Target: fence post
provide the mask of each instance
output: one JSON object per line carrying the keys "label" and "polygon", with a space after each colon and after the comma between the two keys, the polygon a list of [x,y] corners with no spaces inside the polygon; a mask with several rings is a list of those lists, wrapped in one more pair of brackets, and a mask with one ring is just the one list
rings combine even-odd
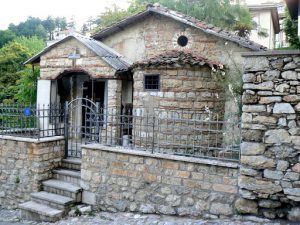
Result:
{"label": "fence post", "polygon": [[153,120],[152,135],[152,155],[154,152],[154,146],[155,136],[154,138],[155,132],[155,116],[153,116]]}
{"label": "fence post", "polygon": [[41,131],[40,126],[41,126],[40,117],[40,106],[38,103],[36,112],[37,126],[38,134],[37,135],[39,141],[40,139],[40,129]]}
{"label": "fence post", "polygon": [[96,143],[99,143],[100,137],[99,139],[100,131],[99,133],[100,129],[99,119],[100,113],[100,109],[99,102],[97,102],[96,105],[96,122],[95,126],[96,124],[95,133],[95,139]]}
{"label": "fence post", "polygon": [[69,117],[68,112],[68,101],[66,101],[65,104],[65,110],[64,108],[65,112],[64,127],[65,146],[65,158],[67,158],[68,154],[68,121]]}

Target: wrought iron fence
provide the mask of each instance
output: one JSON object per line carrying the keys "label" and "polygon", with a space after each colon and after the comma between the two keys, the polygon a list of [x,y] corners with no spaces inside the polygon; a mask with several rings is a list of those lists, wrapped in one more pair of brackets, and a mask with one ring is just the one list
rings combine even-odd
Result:
{"label": "wrought iron fence", "polygon": [[64,135],[64,110],[59,104],[43,105],[38,106],[34,105],[14,104],[6,104],[2,103],[0,106],[0,135],[6,135],[22,137],[37,138],[37,139],[47,137],[57,136]]}
{"label": "wrought iron fence", "polygon": [[[100,108],[96,110],[84,110],[80,111],[81,118],[79,126],[75,128],[78,134],[69,134],[70,126],[74,118],[65,114],[68,109],[63,107],[59,104],[37,106],[33,105],[5,104],[0,104],[0,135],[5,135],[36,138],[40,138],[64,135],[66,138],[66,143],[76,143],[80,140],[79,146],[89,143],[99,143],[111,146],[118,146],[123,148],[134,149],[156,153],[161,153],[195,157],[229,160],[232,161],[239,161],[240,155],[240,129],[239,116],[230,114],[220,115],[211,112],[173,111],[150,109],[151,110],[126,108],[124,110]],[[74,138],[73,142],[69,141]]]}
{"label": "wrought iron fence", "polygon": [[[116,146],[121,146],[125,148],[136,149],[146,151],[187,156],[220,159],[238,161],[240,157],[240,128],[239,117],[231,114],[223,116],[209,112],[197,112],[153,110],[148,111],[141,109],[129,110],[121,112],[115,109],[102,109],[98,116],[90,116],[96,121],[100,121],[99,127],[91,130],[90,138],[87,142],[101,143],[105,145]],[[92,131],[97,129],[97,133]]]}

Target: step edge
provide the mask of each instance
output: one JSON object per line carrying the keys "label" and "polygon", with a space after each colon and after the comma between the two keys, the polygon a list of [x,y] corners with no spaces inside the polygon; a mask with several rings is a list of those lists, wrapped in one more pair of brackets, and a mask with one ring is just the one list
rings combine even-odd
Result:
{"label": "step edge", "polygon": [[74,159],[76,160],[72,159],[62,159],[62,162],[69,163],[70,164],[81,165],[81,160],[78,160]]}
{"label": "step edge", "polygon": [[[36,213],[43,216],[52,217],[50,218],[58,217],[62,217],[64,212],[64,210],[61,210],[45,205],[32,201],[29,201],[21,204],[19,204],[19,207],[21,210],[25,210]],[[27,206],[28,203],[33,203],[40,206],[46,207],[52,210],[54,210],[57,212],[49,214],[49,211],[44,211],[34,208]]]}
{"label": "step edge", "polygon": [[68,189],[69,188],[63,188],[60,186],[58,186],[53,184],[49,184],[46,182],[50,180],[44,181],[42,182],[43,186],[45,186],[55,188],[62,190],[67,191],[74,193],[78,193],[82,191],[82,188],[78,186],[73,184],[74,183],[64,182],[60,180],[54,179],[50,179],[53,180],[54,180],[59,183],[68,183],[68,184],[73,186],[77,188],[73,188],[77,190],[76,191]]}
{"label": "step edge", "polygon": [[36,194],[40,192],[35,192],[30,194],[30,195],[32,198],[36,198],[42,200],[54,203],[56,204],[65,206],[69,204],[75,203],[75,200],[69,197],[61,195],[55,194],[49,192],[43,191],[43,192],[59,196],[70,199],[68,201],[60,202],[62,201],[57,201],[54,199],[47,198],[42,196],[39,196]]}
{"label": "step edge", "polygon": [[[75,170],[76,171],[70,170],[69,170],[71,173],[70,175],[67,171],[66,173],[67,170],[68,169],[62,168],[58,168],[60,169],[54,169],[51,171],[55,174],[65,175],[77,178],[81,178],[81,174],[79,169],[78,172]],[[80,174],[72,174],[73,173],[78,173]],[[60,171],[62,170],[66,170],[66,171]]]}

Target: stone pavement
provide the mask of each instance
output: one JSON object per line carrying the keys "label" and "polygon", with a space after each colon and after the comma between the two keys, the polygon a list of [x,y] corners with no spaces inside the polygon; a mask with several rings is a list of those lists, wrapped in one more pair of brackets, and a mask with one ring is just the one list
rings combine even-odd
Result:
{"label": "stone pavement", "polygon": [[203,219],[196,219],[181,217],[177,217],[154,215],[145,215],[129,213],[120,213],[94,212],[89,215],[84,215],[77,217],[68,217],[55,223],[40,222],[28,221],[21,220],[19,210],[6,210],[0,208],[0,225],[145,225],[143,224],[150,225],[279,225],[298,224],[296,223],[290,223],[283,221],[279,222],[275,222],[254,217],[236,217],[232,219],[219,219],[215,220]]}

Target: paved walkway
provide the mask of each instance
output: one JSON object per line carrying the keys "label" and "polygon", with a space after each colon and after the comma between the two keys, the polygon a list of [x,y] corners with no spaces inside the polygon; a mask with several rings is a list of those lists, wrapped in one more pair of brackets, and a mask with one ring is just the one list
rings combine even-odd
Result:
{"label": "paved walkway", "polygon": [[293,224],[282,221],[283,222],[273,222],[266,220],[261,219],[254,217],[245,217],[243,218],[239,217],[229,220],[228,219],[224,220],[220,219],[216,220],[196,219],[193,219],[181,217],[177,217],[154,215],[145,215],[129,213],[116,213],[98,212],[91,216],[84,215],[79,217],[68,217],[55,223],[50,223],[42,222],[38,223],[33,221],[24,221],[20,219],[20,210],[10,210],[0,209],[0,225],[145,225],[143,224],[150,225],[274,225]]}

